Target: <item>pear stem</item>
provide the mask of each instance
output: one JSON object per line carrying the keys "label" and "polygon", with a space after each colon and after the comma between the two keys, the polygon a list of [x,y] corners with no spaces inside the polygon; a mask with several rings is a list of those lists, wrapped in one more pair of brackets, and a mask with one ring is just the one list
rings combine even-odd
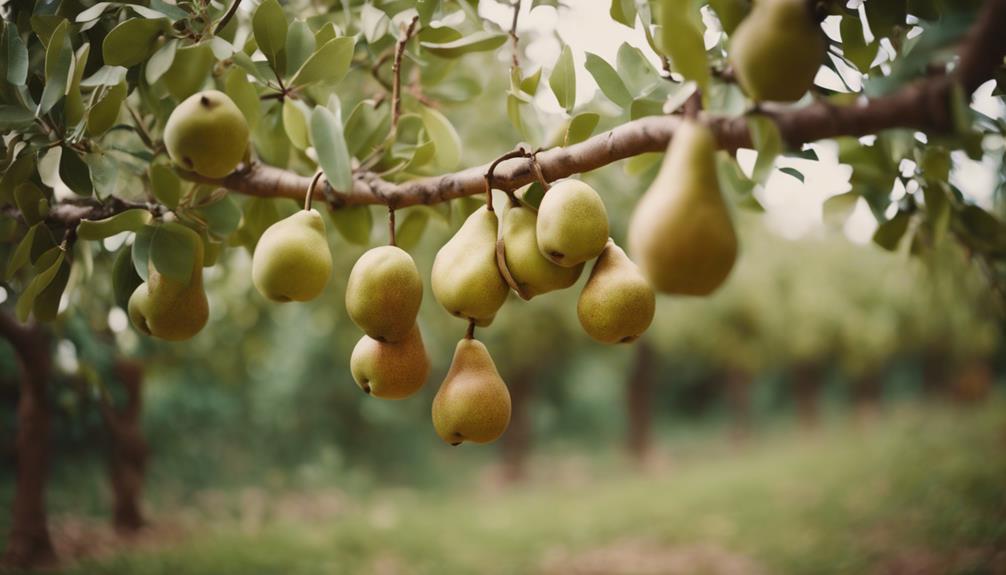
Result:
{"label": "pear stem", "polygon": [[465,338],[469,340],[474,339],[474,334],[476,325],[474,320],[470,320],[466,331]]}
{"label": "pear stem", "polygon": [[389,241],[389,245],[393,246],[397,246],[396,239],[396,213],[394,207],[388,206],[388,219]]}
{"label": "pear stem", "polygon": [[319,170],[314,176],[309,186],[305,197],[304,206],[304,211],[309,211],[311,208],[313,197],[314,190],[319,180],[323,175],[323,171]]}
{"label": "pear stem", "polygon": [[[526,157],[527,153],[522,146],[518,146],[517,148],[495,159],[489,166],[484,176],[485,188],[487,207],[488,211],[494,211],[492,204],[492,184],[495,168],[502,162],[510,159]],[[512,203],[516,204],[516,198],[513,190],[507,189],[506,192]]]}
{"label": "pear stem", "polygon": [[542,186],[545,192],[549,190],[551,186],[544,176],[542,169],[537,158],[537,154],[542,151],[540,148],[526,155],[530,161],[532,170],[534,173],[537,180]]}

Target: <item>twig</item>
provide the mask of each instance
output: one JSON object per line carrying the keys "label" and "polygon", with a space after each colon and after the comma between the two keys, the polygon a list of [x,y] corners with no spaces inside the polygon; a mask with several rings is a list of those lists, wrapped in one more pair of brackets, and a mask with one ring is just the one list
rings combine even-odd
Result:
{"label": "twig", "polygon": [[419,19],[417,14],[409,23],[403,35],[399,40],[396,46],[392,71],[393,73],[392,98],[392,132],[394,133],[397,128],[401,114],[401,69],[402,59],[408,42],[414,33]]}
{"label": "twig", "polygon": [[214,30],[214,34],[219,35],[236,13],[240,4],[241,0],[233,0],[227,11],[218,23]]}
{"label": "twig", "polygon": [[519,56],[517,28],[518,18],[521,7],[521,0],[515,0],[513,3],[513,13],[511,26],[509,33],[512,43],[512,69],[519,69]]}

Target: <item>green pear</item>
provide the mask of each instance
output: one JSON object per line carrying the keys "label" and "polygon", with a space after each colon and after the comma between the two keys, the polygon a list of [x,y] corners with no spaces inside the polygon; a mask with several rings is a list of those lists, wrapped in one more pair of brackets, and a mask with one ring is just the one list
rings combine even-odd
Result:
{"label": "green pear", "polygon": [[263,296],[278,302],[306,301],[316,298],[326,286],[332,271],[332,257],[326,237],[325,225],[321,215],[316,209],[300,211],[271,225],[261,236],[255,248],[252,265],[253,283]]}
{"label": "green pear", "polygon": [[249,141],[249,130],[245,117],[233,101],[224,93],[214,90],[209,90],[194,94],[183,101],[172,112],[164,128],[164,141],[169,155],[175,163],[185,169],[209,178],[221,178],[233,172],[244,157]]}
{"label": "green pear", "polygon": [[613,241],[609,240],[595,264],[578,300],[577,312],[582,328],[594,339],[602,343],[614,344],[634,341],[650,326],[655,314],[655,295],[652,288],[639,269]]}
{"label": "green pear", "polygon": [[539,249],[544,256],[562,267],[573,267],[598,256],[606,244],[609,234],[608,218],[604,204],[597,192],[584,182],[577,180],[562,180],[551,186],[544,196],[538,209],[536,230]]}
{"label": "green pear", "polygon": [[358,386],[365,392],[379,398],[390,399],[399,399],[407,397],[418,391],[425,383],[430,371],[430,364],[418,326],[414,324],[404,339],[397,343],[380,342],[366,335],[359,340],[352,353],[350,363],[351,373]]}
{"label": "green pear", "polygon": [[488,211],[484,205],[471,214],[457,232],[437,253],[431,270],[431,286],[435,299],[452,315],[475,321],[477,325],[488,325],[508,296],[509,288],[500,274],[496,258],[496,246],[498,227],[496,214]]}
{"label": "green pear", "polygon": [[729,48],[729,58],[741,87],[755,101],[774,101],[789,102],[799,100],[812,85],[817,72],[826,57],[826,42],[820,26],[812,11],[811,3],[806,0],[755,0],[750,12],[733,33]]}
{"label": "green pear", "polygon": [[405,251],[395,246],[381,246],[367,251],[355,263],[349,277],[346,290],[346,307],[350,317],[366,334],[377,341],[398,342],[406,338],[414,326],[423,296],[423,287],[419,272],[412,257]]}
{"label": "green pear", "polygon": [[435,430],[444,441],[452,445],[458,445],[465,441],[484,443],[493,441],[503,434],[509,423],[511,412],[511,398],[507,387],[500,376],[488,351],[482,343],[473,339],[462,339],[457,345],[451,366],[433,401],[432,416]]}
{"label": "green pear", "polygon": [[511,275],[525,297],[529,299],[537,295],[569,287],[575,283],[582,271],[584,263],[569,267],[562,267],[543,256],[538,247],[537,234],[537,214],[532,208],[517,204],[507,208],[503,216],[503,226],[502,235],[505,251],[505,260]]}
{"label": "green pear", "polygon": [[630,252],[656,290],[665,293],[692,295],[706,295],[718,288],[728,276],[736,259],[738,245],[730,213],[719,187],[715,162],[715,140],[709,129],[696,121],[685,121],[678,127],[656,178],[638,203],[630,220],[628,235]]}
{"label": "green pear", "polygon": [[141,332],[164,340],[177,341],[189,339],[198,333],[206,324],[209,314],[208,301],[204,291],[202,274],[204,254],[202,242],[198,234],[189,228],[179,225],[176,229],[185,230],[196,247],[191,275],[187,283],[167,277],[157,271],[152,264],[148,265],[148,280],[140,284],[130,296],[127,307],[128,314],[134,326]]}

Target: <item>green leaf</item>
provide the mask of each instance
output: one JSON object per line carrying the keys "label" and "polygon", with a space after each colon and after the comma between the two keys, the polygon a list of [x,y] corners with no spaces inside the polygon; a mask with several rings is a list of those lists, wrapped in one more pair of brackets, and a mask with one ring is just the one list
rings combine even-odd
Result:
{"label": "green leaf", "polygon": [[783,167],[778,170],[781,172],[791,176],[803,183],[805,179],[804,175],[798,170],[794,168],[790,167]]}
{"label": "green leaf", "polygon": [[421,42],[421,47],[429,53],[442,58],[456,58],[470,53],[494,50],[503,45],[507,40],[508,35],[486,31],[481,31],[456,40],[443,43]]}
{"label": "green leaf", "polygon": [[416,8],[420,17],[420,23],[425,27],[430,23],[439,5],[440,0],[416,0]]}
{"label": "green leaf", "polygon": [[664,155],[663,153],[644,153],[630,158],[625,162],[624,169],[626,175],[634,177],[642,175],[655,166],[659,164]]}
{"label": "green leaf", "polygon": [[523,203],[536,210],[538,209],[544,196],[545,192],[544,188],[541,183],[536,181],[525,188],[518,193],[518,197]]}
{"label": "green leaf", "polygon": [[351,190],[352,184],[351,160],[343,132],[343,126],[339,109],[334,115],[327,107],[317,106],[312,112],[310,122],[310,136],[318,158],[318,162],[331,186],[338,191],[345,192]]}
{"label": "green leaf", "polygon": [[230,194],[224,194],[217,200],[197,207],[197,211],[207,223],[211,233],[218,237],[226,237],[238,229],[242,215],[241,210]]}
{"label": "green leaf", "polygon": [[560,106],[570,113],[575,105],[576,95],[576,91],[575,68],[570,47],[566,44],[563,48],[549,77],[549,84]]}
{"label": "green leaf", "polygon": [[413,249],[420,241],[429,221],[430,213],[424,206],[414,207],[407,210],[406,217],[401,220],[396,229],[396,245],[402,249],[407,251]]}
{"label": "green leaf", "polygon": [[126,67],[104,65],[90,76],[81,82],[81,86],[86,87],[109,86],[114,86],[122,82],[125,78],[128,71]]}
{"label": "green leaf", "polygon": [[124,100],[127,96],[127,85],[125,81],[105,90],[102,97],[88,112],[86,131],[87,135],[93,137],[99,136],[109,130],[116,122]]}
{"label": "green leaf", "polygon": [[368,206],[355,206],[337,209],[329,212],[333,225],[342,237],[351,243],[359,245],[369,245],[370,237],[373,226],[373,215]]}
{"label": "green leaf", "polygon": [[172,65],[164,74],[162,80],[171,95],[180,101],[192,95],[202,88],[210,74],[215,61],[215,57],[209,43],[202,43],[177,49]]}
{"label": "green leaf", "polygon": [[586,139],[592,134],[598,123],[600,118],[599,114],[591,112],[586,112],[577,115],[571,120],[565,134],[563,146],[568,146],[582,141]]}
{"label": "green leaf", "polygon": [[5,281],[9,281],[21,268],[29,262],[30,257],[37,233],[40,228],[44,228],[44,224],[40,223],[36,223],[29,228],[8,260],[5,268],[4,275]]}
{"label": "green leaf", "polygon": [[7,21],[4,25],[6,69],[6,76],[7,82],[15,86],[24,86],[27,80],[28,64],[28,50],[18,31],[17,26],[13,22]]}
{"label": "green leaf", "polygon": [[5,131],[22,129],[34,122],[35,118],[35,114],[29,110],[17,106],[7,105],[0,105],[0,129]]}
{"label": "green leaf", "polygon": [[149,254],[151,262],[156,270],[164,276],[188,286],[191,279],[195,260],[196,242],[200,241],[199,236],[192,230],[177,222],[168,222],[156,227],[150,242]]}
{"label": "green leaf", "polygon": [[73,51],[71,43],[67,36],[68,21],[63,20],[53,32],[46,50],[45,61],[45,85],[38,106],[37,115],[45,114],[64,96],[68,81],[73,58]]}
{"label": "green leaf", "polygon": [[119,250],[113,263],[112,272],[112,282],[114,298],[116,305],[125,311],[128,307],[128,300],[137,287],[143,282],[143,279],[137,274],[132,261],[132,247],[127,245]]}
{"label": "green leaf", "polygon": [[286,41],[285,53],[286,57],[286,70],[298,70],[315,51],[316,46],[314,36],[305,22],[300,20],[296,20],[290,24]]}
{"label": "green leaf", "polygon": [[529,75],[521,80],[519,86],[521,91],[531,96],[535,96],[539,84],[542,72],[542,68],[539,67],[534,73]]}
{"label": "green leaf", "polygon": [[60,300],[69,280],[71,268],[70,262],[65,258],[65,254],[60,249],[57,257],[58,265],[56,273],[48,283],[35,297],[32,313],[37,321],[44,322],[53,321],[58,315]]}
{"label": "green leaf", "polygon": [[434,109],[423,106],[420,112],[427,134],[436,146],[436,165],[445,170],[450,170],[457,166],[461,157],[461,141],[459,136],[449,120],[440,112]]}
{"label": "green leaf", "polygon": [[35,171],[36,168],[34,151],[26,153],[21,153],[7,168],[0,179],[0,203],[13,203],[14,199],[14,194],[16,187],[28,180]]}
{"label": "green leaf", "polygon": [[759,153],[752,174],[752,178],[755,182],[763,184],[771,173],[776,159],[781,152],[783,146],[782,139],[777,126],[773,120],[766,116],[758,114],[753,114],[748,117],[748,125],[755,148]]}
{"label": "green leaf", "polygon": [[241,222],[234,238],[236,242],[246,247],[249,251],[253,252],[258,240],[264,231],[270,226],[282,218],[276,204],[277,200],[268,198],[250,198],[245,202]]}
{"label": "green leaf", "polygon": [[285,13],[277,0],[264,0],[255,11],[252,20],[254,37],[259,48],[275,69],[278,55],[285,47],[288,27]]}
{"label": "green leaf", "polygon": [[375,147],[384,139],[390,126],[390,116],[385,108],[379,106],[375,107],[373,100],[365,100],[358,103],[349,116],[345,124],[345,138],[350,155],[356,157],[364,157],[372,152]]}
{"label": "green leaf", "polygon": [[610,100],[622,108],[629,107],[633,99],[619,75],[607,61],[593,53],[586,52],[586,58],[585,67],[592,76],[604,95]]}
{"label": "green leaf", "polygon": [[910,215],[905,212],[899,212],[891,219],[880,224],[873,235],[873,241],[881,247],[889,251],[895,251],[901,239],[907,230],[910,219]]}
{"label": "green leaf", "polygon": [[529,139],[526,127],[522,121],[520,108],[521,104],[520,100],[512,94],[507,94],[507,113],[511,124],[521,137],[526,140]]}
{"label": "green leaf", "polygon": [[82,220],[77,229],[77,234],[80,239],[94,241],[101,240],[126,231],[137,231],[151,222],[152,216],[148,210],[138,208],[126,210],[108,218],[100,220]]}
{"label": "green leaf", "polygon": [[80,49],[76,55],[73,67],[73,72],[66,93],[66,102],[64,107],[65,113],[65,124],[68,129],[74,129],[83,117],[85,111],[82,97],[80,89],[80,85],[89,55],[90,49],[90,44],[84,44]]}
{"label": "green leaf", "polygon": [[630,28],[634,28],[637,15],[635,0],[611,0],[609,13],[612,19]]}
{"label": "green leaf", "polygon": [[146,61],[158,46],[157,41],[158,37],[167,31],[168,23],[167,19],[157,19],[135,18],[123,22],[110,31],[103,41],[102,46],[102,53],[105,65],[131,67]]}
{"label": "green leaf", "polygon": [[132,248],[131,254],[134,270],[144,282],[149,279],[149,255],[153,236],[157,229],[155,226],[146,226],[136,232]]}
{"label": "green leaf", "polygon": [[647,98],[638,98],[633,100],[630,106],[630,117],[633,121],[642,117],[663,115],[663,110],[664,102],[659,100],[655,100]]}
{"label": "green leaf", "polygon": [[172,39],[164,43],[149,59],[145,67],[144,76],[148,84],[153,84],[169,69],[174,61],[178,44],[178,40]]}
{"label": "green leaf", "polygon": [[388,33],[390,25],[390,20],[385,12],[376,8],[369,3],[365,3],[361,10],[361,27],[368,44],[374,44]]}
{"label": "green leaf", "polygon": [[118,180],[118,164],[107,151],[105,152],[99,151],[86,154],[83,158],[84,162],[87,164],[90,177],[95,193],[101,198],[107,197],[115,192],[116,187]]}
{"label": "green leaf", "polygon": [[54,259],[49,265],[34,277],[21,294],[15,307],[17,318],[22,322],[26,322],[31,313],[36,299],[43,290],[53,281],[61,267],[65,258],[65,252],[59,250]]}
{"label": "green leaf", "polygon": [[697,13],[693,12],[691,0],[661,0],[659,5],[661,21],[660,38],[659,44],[671,61],[674,69],[688,80],[696,82],[702,90],[707,90],[710,78],[709,67],[706,56],[701,25]]}
{"label": "green leaf", "polygon": [[261,116],[261,107],[257,92],[254,86],[247,78],[246,74],[242,69],[232,68],[225,80],[225,92],[235,103],[245,117],[250,129],[254,130],[258,123]]}
{"label": "green leaf", "polygon": [[655,70],[640,50],[624,42],[620,47],[617,54],[617,66],[618,74],[624,83],[630,94],[641,95],[649,93],[658,82],[662,81]]}
{"label": "green leaf", "polygon": [[285,99],[283,103],[282,114],[284,129],[291,143],[299,149],[304,150],[310,145],[307,121],[305,115],[307,112],[306,107],[302,102],[291,99]]}
{"label": "green leaf", "polygon": [[175,172],[168,166],[161,164],[151,164],[148,169],[148,173],[151,184],[151,191],[156,199],[170,209],[177,208],[182,192],[182,182]]}
{"label": "green leaf", "polygon": [[292,86],[304,86],[319,82],[333,84],[343,80],[350,67],[355,45],[354,37],[342,37],[333,39],[324,45],[308,58],[292,78],[291,82]]}
{"label": "green leaf", "polygon": [[90,171],[87,165],[74,150],[68,147],[62,147],[62,152],[60,157],[59,170],[60,179],[76,194],[84,196],[89,196],[93,194],[93,188],[90,176]]}
{"label": "green leaf", "polygon": [[875,58],[879,47],[879,41],[867,45],[864,37],[861,20],[858,15],[851,15],[847,14],[842,16],[840,27],[840,32],[842,40],[842,49],[844,56],[856,66],[861,73],[868,73],[871,64]]}

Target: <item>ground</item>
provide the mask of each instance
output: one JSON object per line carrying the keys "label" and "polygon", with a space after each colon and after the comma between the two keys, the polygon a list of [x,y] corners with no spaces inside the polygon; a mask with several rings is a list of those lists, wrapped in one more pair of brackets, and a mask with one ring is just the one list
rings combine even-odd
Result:
{"label": "ground", "polygon": [[1006,400],[998,398],[979,406],[908,406],[889,411],[869,422],[850,418],[815,431],[766,432],[739,448],[724,440],[708,438],[662,450],[658,464],[644,474],[626,464],[598,466],[592,459],[552,452],[536,457],[528,485],[502,488],[485,474],[468,486],[437,490],[377,488],[355,496],[339,490],[283,494],[252,488],[230,493],[204,494],[187,509],[156,509],[157,524],[132,550],[108,532],[98,520],[58,517],[53,528],[64,555],[77,557],[60,571],[69,574],[185,575],[360,573],[381,575],[456,574],[691,574],[844,573],[867,574],[1006,573]]}

